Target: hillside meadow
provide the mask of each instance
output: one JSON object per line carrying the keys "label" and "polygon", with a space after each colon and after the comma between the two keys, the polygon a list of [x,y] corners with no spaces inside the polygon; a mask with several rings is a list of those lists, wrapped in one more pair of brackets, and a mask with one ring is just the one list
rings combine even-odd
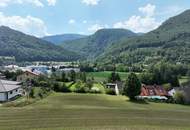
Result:
{"label": "hillside meadow", "polygon": [[128,101],[128,98],[121,96],[114,96],[90,94],[72,94],[53,93],[46,98],[35,103],[24,107],[0,107],[0,129],[3,130],[190,130],[190,125],[189,123],[190,119],[190,107],[181,105],[160,103],[135,103]]}
{"label": "hillside meadow", "polygon": [[[87,73],[87,77],[92,78],[92,76],[95,80],[96,81],[107,81],[108,77],[111,75],[112,71],[103,71],[99,72],[89,72]],[[126,81],[124,80],[126,80],[129,73],[125,72],[117,72],[120,76],[122,80]]]}

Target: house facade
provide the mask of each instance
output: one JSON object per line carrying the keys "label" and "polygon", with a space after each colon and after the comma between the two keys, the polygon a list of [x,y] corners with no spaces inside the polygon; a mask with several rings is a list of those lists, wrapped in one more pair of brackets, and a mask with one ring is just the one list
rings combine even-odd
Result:
{"label": "house facade", "polygon": [[22,92],[21,83],[19,82],[4,80],[0,80],[0,102],[5,102],[10,100],[16,97],[17,96],[21,95]]}
{"label": "house facade", "polygon": [[109,89],[111,89],[115,91],[116,95],[119,95],[119,91],[118,86],[117,84],[109,83],[105,85],[107,86],[106,87]]}
{"label": "house facade", "polygon": [[189,105],[190,101],[190,87],[188,86],[184,86],[186,87],[179,87],[173,88],[173,89],[169,91],[169,95],[173,97],[174,97],[176,92],[182,92],[184,96],[185,103],[188,103]]}
{"label": "house facade", "polygon": [[34,72],[30,71],[26,70],[28,71],[26,71],[22,74],[18,76],[17,77],[17,81],[20,82],[30,81],[34,79],[37,79],[40,75]]}
{"label": "house facade", "polygon": [[106,88],[111,89],[115,91],[116,95],[119,95],[120,94],[120,90],[121,92],[123,88],[123,83],[121,82],[118,82],[114,83],[108,83],[106,84]]}

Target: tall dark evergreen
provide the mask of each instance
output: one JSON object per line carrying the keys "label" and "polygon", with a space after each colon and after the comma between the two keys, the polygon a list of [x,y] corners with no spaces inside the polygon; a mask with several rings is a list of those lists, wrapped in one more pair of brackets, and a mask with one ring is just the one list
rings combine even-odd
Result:
{"label": "tall dark evergreen", "polygon": [[76,72],[73,70],[71,70],[70,73],[70,80],[74,82],[76,81]]}
{"label": "tall dark evergreen", "polygon": [[119,74],[114,71],[115,72],[112,72],[110,76],[108,78],[108,82],[116,83],[114,82],[118,81],[121,81],[121,79],[119,75]]}
{"label": "tall dark evergreen", "polygon": [[124,94],[130,98],[130,100],[136,100],[136,98],[135,97],[139,95],[140,95],[141,89],[141,83],[136,74],[134,73],[133,73],[129,74],[129,75],[124,88]]}

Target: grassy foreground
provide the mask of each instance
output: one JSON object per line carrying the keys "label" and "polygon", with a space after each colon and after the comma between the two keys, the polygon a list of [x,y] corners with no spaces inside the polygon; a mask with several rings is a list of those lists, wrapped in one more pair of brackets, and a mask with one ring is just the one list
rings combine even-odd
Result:
{"label": "grassy foreground", "polygon": [[29,106],[18,108],[0,107],[0,130],[65,130],[190,130],[190,106],[174,105],[170,104],[150,103],[146,104],[134,103],[129,102],[125,97],[120,96],[116,96],[81,94],[67,94],[55,93],[44,99]]}

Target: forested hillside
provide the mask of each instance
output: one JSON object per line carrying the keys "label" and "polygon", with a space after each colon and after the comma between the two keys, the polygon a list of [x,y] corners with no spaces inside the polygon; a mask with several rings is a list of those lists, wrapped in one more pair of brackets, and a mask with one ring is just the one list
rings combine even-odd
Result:
{"label": "forested hillside", "polygon": [[125,38],[137,36],[138,35],[128,30],[122,29],[103,29],[98,31],[94,34],[85,38],[80,39],[67,42],[65,42],[61,45],[65,48],[71,51],[74,51],[81,54],[90,59],[96,58],[96,57],[104,52],[107,48],[115,43],[119,40],[123,38]]}
{"label": "forested hillside", "polygon": [[27,35],[23,33],[16,31],[4,26],[1,26],[0,29],[0,56],[6,56],[15,57],[16,61],[66,61],[77,60],[80,56],[73,52],[68,51],[64,49],[61,47],[57,46],[45,41],[32,36]]}
{"label": "forested hillside", "polygon": [[85,35],[75,34],[65,34],[61,35],[55,35],[43,37],[42,39],[55,44],[58,45],[64,42],[66,42],[79,39],[86,37]]}
{"label": "forested hillside", "polygon": [[147,64],[154,63],[160,61],[165,61],[173,63],[190,63],[190,10],[188,10],[177,16],[171,18],[166,21],[157,29],[141,36],[126,39],[119,41],[118,41],[112,46],[103,54],[98,58],[98,61],[105,61],[107,64],[112,63],[122,63],[127,64],[142,63]]}

